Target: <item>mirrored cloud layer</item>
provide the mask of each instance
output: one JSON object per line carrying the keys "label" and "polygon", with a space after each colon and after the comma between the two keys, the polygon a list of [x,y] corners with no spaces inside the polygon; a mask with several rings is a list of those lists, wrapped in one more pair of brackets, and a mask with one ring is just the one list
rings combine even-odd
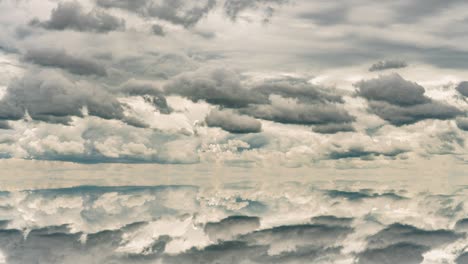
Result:
{"label": "mirrored cloud layer", "polygon": [[392,161],[413,162],[439,155],[450,155],[455,163],[465,163],[468,158],[464,139],[467,132],[466,67],[463,24],[459,20],[468,16],[466,4],[461,0],[438,3],[411,2],[373,3],[358,1],[340,1],[336,2],[264,0],[258,1],[223,0],[189,1],[144,0],[134,1],[95,0],[47,2],[7,0],[0,3],[4,15],[0,21],[2,60],[0,157],[5,158],[69,161],[83,163],[117,162],[122,163],[205,163],[216,162],[231,166],[260,166],[273,162],[290,167],[321,166],[364,168],[390,165]]}
{"label": "mirrored cloud layer", "polygon": [[208,188],[192,186],[120,187],[107,187],[87,186],[71,188],[12,192],[2,192],[0,198],[0,248],[4,263],[74,263],[78,262],[97,263],[308,263],[465,263],[468,226],[466,216],[466,189],[461,188],[452,193],[436,194],[417,192],[407,189],[369,189],[356,182],[310,185],[290,182],[280,186],[270,185],[258,188],[245,182],[239,188],[232,184],[217,188]]}

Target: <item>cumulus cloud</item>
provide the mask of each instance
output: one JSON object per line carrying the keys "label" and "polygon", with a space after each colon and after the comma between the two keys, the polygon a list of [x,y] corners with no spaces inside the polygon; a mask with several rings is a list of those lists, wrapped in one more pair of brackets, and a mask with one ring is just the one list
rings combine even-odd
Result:
{"label": "cumulus cloud", "polygon": [[336,89],[329,87],[323,87],[316,85],[310,84],[307,79],[290,77],[282,78],[267,80],[260,84],[254,87],[255,90],[266,95],[276,94],[286,98],[293,98],[298,100],[303,103],[342,103],[344,102],[341,94]]}
{"label": "cumulus cloud", "polygon": [[220,111],[215,109],[211,111],[209,115],[205,119],[206,124],[211,127],[219,127],[229,132],[234,133],[256,133],[261,132],[262,127],[261,122],[251,117],[237,114],[232,111],[228,110]]}
{"label": "cumulus cloud", "polygon": [[125,9],[129,11],[137,13],[142,16],[156,18],[167,21],[174,24],[183,26],[187,28],[195,25],[213,9],[216,3],[216,0],[205,0],[193,2],[181,0],[140,0],[136,1],[128,0],[97,0],[96,3],[100,6],[106,8],[116,8]]}
{"label": "cumulus cloud", "polygon": [[416,122],[427,119],[451,119],[461,114],[461,111],[455,107],[445,103],[433,100],[425,95],[425,89],[416,83],[405,80],[399,74],[392,74],[390,75],[380,76],[374,79],[362,81],[356,84],[358,88],[357,94],[362,97],[366,98],[369,102],[370,111],[378,116],[394,125],[399,126],[416,123]]}
{"label": "cumulus cloud", "polygon": [[31,21],[31,25],[39,26],[51,30],[71,30],[87,32],[106,33],[112,31],[121,30],[125,28],[125,21],[112,15],[96,10],[86,13],[79,2],[74,1],[72,2],[65,2],[59,3],[57,7],[52,12],[49,20],[45,21],[40,21],[36,19]]}
{"label": "cumulus cloud", "polygon": [[317,125],[335,123],[341,124],[353,122],[356,119],[341,107],[333,104],[301,104],[292,99],[287,99],[277,96],[273,96],[271,99],[272,103],[263,105],[255,105],[242,110],[241,112],[252,116],[258,118],[277,122],[287,124],[312,125]]}
{"label": "cumulus cloud", "polygon": [[370,100],[379,101],[384,101],[394,105],[403,106],[407,106],[421,104],[430,102],[430,98],[424,95],[425,89],[416,83],[407,81],[397,74],[392,74],[390,75],[383,75],[374,79],[362,81],[356,84],[358,88],[358,95]]}
{"label": "cumulus cloud", "polygon": [[209,103],[226,107],[236,108],[245,107],[251,104],[255,104],[267,102],[268,98],[264,95],[244,88],[240,81],[240,76],[235,72],[223,69],[211,69],[205,70],[203,69],[195,72],[183,74],[178,76],[165,86],[165,91],[169,94],[176,94],[187,98],[195,102],[203,100]]}
{"label": "cumulus cloud", "polygon": [[86,107],[89,114],[107,119],[122,119],[124,115],[122,105],[113,96],[104,90],[86,82],[75,82],[53,71],[42,71],[38,72],[28,72],[20,79],[11,83],[7,89],[6,94],[1,100],[0,117],[4,119],[17,120],[23,117],[27,113],[32,119],[59,121],[69,116],[83,116],[83,108]]}
{"label": "cumulus cloud", "polygon": [[41,49],[33,49],[28,51],[24,56],[25,60],[29,61],[42,66],[51,67],[61,68],[66,70],[72,73],[80,75],[91,75],[106,76],[107,74],[105,67],[92,59],[75,56],[68,54],[66,51],[47,48],[43,48]]}
{"label": "cumulus cloud", "polygon": [[384,61],[380,61],[372,65],[371,66],[369,69],[370,72],[381,71],[391,69],[398,69],[407,67],[408,65],[405,61],[397,60],[382,60]]}
{"label": "cumulus cloud", "polygon": [[461,82],[456,88],[457,91],[461,94],[466,97],[468,97],[468,82]]}
{"label": "cumulus cloud", "polygon": [[439,119],[441,120],[452,119],[463,113],[455,107],[441,102],[433,101],[429,103],[421,104],[405,107],[396,106],[385,102],[379,102],[377,101],[369,103],[371,111],[383,119],[388,121],[392,124],[398,126],[416,123],[416,122],[427,119]]}

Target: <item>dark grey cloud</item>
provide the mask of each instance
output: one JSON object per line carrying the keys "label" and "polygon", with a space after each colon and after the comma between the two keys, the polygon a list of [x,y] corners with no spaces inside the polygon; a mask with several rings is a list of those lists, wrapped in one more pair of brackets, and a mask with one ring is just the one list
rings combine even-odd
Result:
{"label": "dark grey cloud", "polygon": [[166,32],[165,32],[163,27],[161,25],[155,24],[153,26],[152,24],[151,30],[154,35],[163,36],[167,35],[166,34]]}
{"label": "dark grey cloud", "polygon": [[293,98],[298,100],[302,103],[344,103],[342,96],[339,91],[331,87],[323,87],[316,85],[310,84],[306,78],[285,77],[276,79],[268,80],[254,87],[255,90],[267,96],[274,94],[279,95],[285,98]]}
{"label": "dark grey cloud", "polygon": [[320,225],[339,226],[350,227],[354,219],[349,217],[338,217],[331,215],[321,215],[323,216],[318,216],[314,217],[311,219],[311,223]]}
{"label": "dark grey cloud", "polygon": [[379,101],[370,101],[369,104],[371,112],[394,125],[399,126],[411,124],[427,119],[438,119],[443,120],[452,119],[463,113],[455,107],[442,102],[433,101],[429,103],[419,104],[406,107],[402,107]]}
{"label": "dark grey cloud", "polygon": [[468,252],[466,252],[457,257],[457,259],[455,261],[456,264],[464,264],[468,263]]}
{"label": "dark grey cloud", "polygon": [[323,132],[335,130],[351,130],[344,125],[352,122],[356,119],[345,111],[342,106],[343,98],[337,91],[331,88],[327,89],[309,84],[306,80],[293,78],[270,80],[252,87],[245,87],[237,73],[224,69],[213,69],[205,71],[199,71],[178,76],[166,85],[165,89],[166,93],[180,95],[196,102],[202,100],[212,104],[230,108],[240,108],[239,112],[253,117],[288,124],[312,125],[341,124],[341,127],[335,127],[321,128]]}
{"label": "dark grey cloud", "polygon": [[343,3],[338,4],[340,5],[334,7],[319,11],[315,11],[301,12],[298,16],[299,18],[312,21],[316,24],[323,26],[333,25],[340,24],[344,23],[348,21],[348,13],[350,10],[349,6]]}
{"label": "dark grey cloud", "polygon": [[352,201],[360,202],[364,199],[387,198],[393,200],[402,200],[406,198],[404,197],[403,197],[393,192],[388,192],[380,193],[374,192],[371,190],[349,191],[339,190],[327,190],[326,193],[329,197],[334,198],[343,198]]}
{"label": "dark grey cloud", "polygon": [[320,125],[337,123],[338,124],[344,124],[353,122],[356,119],[340,106],[330,104],[316,104],[312,105],[304,104],[298,104],[293,101],[280,101],[269,105],[255,105],[241,110],[241,113],[247,114],[260,119],[263,119],[286,124],[309,125]]}
{"label": "dark grey cloud", "polygon": [[125,9],[129,11],[134,12],[144,17],[156,18],[170,22],[174,24],[183,26],[187,28],[195,25],[213,9],[216,4],[216,0],[205,0],[190,2],[192,1],[178,0],[140,0],[136,1],[128,0],[97,0],[96,3],[100,6],[106,8],[116,8]]}
{"label": "dark grey cloud", "polygon": [[185,27],[190,27],[195,25],[200,20],[215,6],[216,2],[215,0],[206,0],[198,1],[195,3],[189,2],[182,0],[162,0],[159,4],[154,3],[148,7],[147,11],[150,16],[159,18],[160,19],[168,21],[174,24],[181,25]]}
{"label": "dark grey cloud", "polygon": [[235,21],[241,13],[247,10],[252,9],[257,9],[261,7],[265,7],[265,13],[266,17],[265,19],[269,20],[274,10],[272,6],[288,2],[288,0],[226,0],[224,4],[224,10],[226,14],[231,20]]}
{"label": "dark grey cloud", "polygon": [[125,20],[119,18],[99,10],[93,10],[86,14],[81,5],[75,1],[65,2],[59,3],[57,7],[52,12],[49,20],[45,21],[40,21],[36,19],[31,21],[31,25],[38,26],[52,30],[71,30],[87,32],[106,33],[112,31],[121,30],[125,28]]}
{"label": "dark grey cloud", "polygon": [[390,246],[394,244],[403,243],[409,243],[423,246],[431,248],[451,243],[464,236],[449,230],[427,230],[419,229],[413,226],[396,223],[389,226],[368,238],[368,245],[372,248],[381,248]]}
{"label": "dark grey cloud", "polygon": [[90,84],[78,84],[52,71],[43,71],[38,73],[28,72],[20,79],[11,83],[7,89],[6,94],[1,100],[0,115],[0,119],[7,119],[16,120],[22,118],[27,112],[33,119],[58,123],[67,123],[69,116],[83,116],[83,107],[87,107],[88,114],[107,119],[123,119],[123,108],[116,98],[102,89],[97,88]]}
{"label": "dark grey cloud", "polygon": [[201,71],[191,73],[183,74],[173,79],[170,83],[166,85],[165,90],[168,94],[176,94],[187,98],[195,102],[203,100],[211,104],[219,105],[225,107],[238,108],[245,107],[251,104],[265,103],[268,102],[268,97],[260,93],[252,91],[243,87],[240,80],[240,77],[237,73],[223,69],[213,69],[215,70]]}
{"label": "dark grey cloud", "polygon": [[234,133],[257,133],[261,132],[262,128],[261,122],[252,117],[240,115],[232,111],[228,110],[218,111],[220,110],[212,110],[209,114],[205,119],[206,124],[211,127],[219,127],[229,132]]}
{"label": "dark grey cloud", "polygon": [[222,241],[230,240],[236,237],[236,236],[246,234],[256,230],[260,227],[260,220],[258,217],[240,216],[230,216],[218,222],[210,222],[206,224],[204,230],[206,234],[208,234],[209,238],[213,241],[224,240]]}
{"label": "dark grey cloud", "polygon": [[384,101],[394,105],[403,106],[407,106],[421,104],[430,102],[430,99],[424,95],[425,89],[416,83],[407,81],[397,74],[393,74],[389,75],[383,75],[374,79],[362,81],[356,84],[358,88],[358,95],[369,100]]}
{"label": "dark grey cloud", "polygon": [[466,97],[468,97],[468,82],[464,82],[466,81],[459,83],[459,84],[456,88],[457,91],[462,95]]}
{"label": "dark grey cloud", "polygon": [[61,68],[75,74],[82,75],[91,75],[106,76],[107,74],[106,68],[104,66],[92,59],[75,56],[69,54],[64,50],[59,50],[48,48],[44,48],[40,49],[34,49],[27,51],[24,57],[26,60],[39,65],[47,67],[52,67]]}
{"label": "dark grey cloud", "polygon": [[7,130],[12,129],[11,124],[10,126],[9,122],[2,120],[0,120],[0,129],[3,130]]}
{"label": "dark grey cloud", "polygon": [[225,242],[208,246],[202,249],[198,249],[194,248],[178,255],[172,256],[166,256],[163,260],[164,263],[172,264],[185,263],[201,264],[230,263],[234,263],[251,262],[262,257],[266,252],[267,248],[266,246],[248,245],[247,243],[240,241],[228,241]]}
{"label": "dark grey cloud", "polygon": [[137,11],[142,8],[143,8],[147,5],[149,1],[147,0],[96,0],[97,5],[106,8],[117,8],[129,10],[133,11]]}
{"label": "dark grey cloud", "polygon": [[312,128],[313,131],[317,133],[326,134],[335,134],[341,132],[354,132],[356,131],[352,124],[350,123],[342,123],[340,124],[331,124],[317,125]]}
{"label": "dark grey cloud", "polygon": [[413,226],[396,223],[389,226],[368,238],[368,248],[363,252],[358,255],[359,263],[420,263],[423,259],[422,254],[436,247],[449,244],[465,236],[449,230],[427,230],[419,229]]}
{"label": "dark grey cloud", "polygon": [[463,218],[465,219],[461,219],[458,221],[457,222],[455,226],[455,230],[459,232],[468,232],[468,218]]}
{"label": "dark grey cloud", "polygon": [[407,67],[408,65],[405,61],[399,60],[382,60],[384,61],[380,61],[372,65],[371,66],[369,69],[370,72],[381,71],[391,69],[398,69]]}
{"label": "dark grey cloud", "polygon": [[356,263],[363,264],[392,264],[396,263],[413,264],[417,264],[421,263],[424,259],[423,254],[431,249],[430,248],[422,245],[407,243],[398,243],[384,248],[368,249],[358,255],[358,262]]}
{"label": "dark grey cloud", "polygon": [[305,247],[313,247],[324,248],[333,246],[337,242],[342,240],[349,234],[353,232],[353,229],[349,227],[325,225],[306,224],[302,225],[279,226],[269,229],[265,229],[253,232],[246,235],[240,236],[240,240],[248,242],[249,244],[264,245],[270,245],[278,243],[284,243],[299,244]]}
{"label": "dark grey cloud", "polygon": [[442,102],[433,100],[425,95],[425,89],[416,83],[405,80],[397,74],[381,76],[374,79],[362,81],[356,84],[358,88],[357,94],[362,97],[366,98],[369,102],[370,111],[378,116],[394,125],[398,126],[412,124],[425,119],[451,119],[461,114],[461,111],[455,107]]}

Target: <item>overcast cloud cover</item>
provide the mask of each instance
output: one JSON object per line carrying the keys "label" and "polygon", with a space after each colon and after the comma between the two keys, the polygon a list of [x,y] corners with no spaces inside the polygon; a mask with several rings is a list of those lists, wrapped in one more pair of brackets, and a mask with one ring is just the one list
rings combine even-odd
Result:
{"label": "overcast cloud cover", "polygon": [[6,159],[43,160],[88,163],[145,163],[208,164],[214,162],[230,165],[263,166],[272,161],[287,167],[317,166],[342,167],[344,162],[350,168],[401,165],[411,162],[428,162],[439,155],[447,155],[457,164],[465,164],[468,158],[464,139],[467,134],[467,77],[466,23],[468,7],[463,1],[399,1],[376,3],[364,1],[235,0],[177,1],[155,0],[18,1],[2,0],[1,5],[1,104],[0,109],[1,127],[0,156]]}

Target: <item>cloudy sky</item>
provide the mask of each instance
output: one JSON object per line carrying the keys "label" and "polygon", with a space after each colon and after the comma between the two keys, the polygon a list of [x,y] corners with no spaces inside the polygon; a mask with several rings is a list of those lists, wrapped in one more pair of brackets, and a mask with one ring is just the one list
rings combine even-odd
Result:
{"label": "cloudy sky", "polygon": [[468,48],[466,44],[468,28],[468,4],[461,0],[372,1],[368,0],[325,1],[319,0],[87,0],[73,1],[43,0],[0,0],[0,163],[6,175],[45,175],[78,171],[94,175],[95,171],[126,174],[150,170],[152,174],[169,170],[221,167],[228,171],[241,168],[256,173],[270,167],[295,168],[303,172],[321,170],[330,174],[367,171],[386,172],[393,170],[419,175],[431,172],[460,175],[468,162],[468,81]]}

